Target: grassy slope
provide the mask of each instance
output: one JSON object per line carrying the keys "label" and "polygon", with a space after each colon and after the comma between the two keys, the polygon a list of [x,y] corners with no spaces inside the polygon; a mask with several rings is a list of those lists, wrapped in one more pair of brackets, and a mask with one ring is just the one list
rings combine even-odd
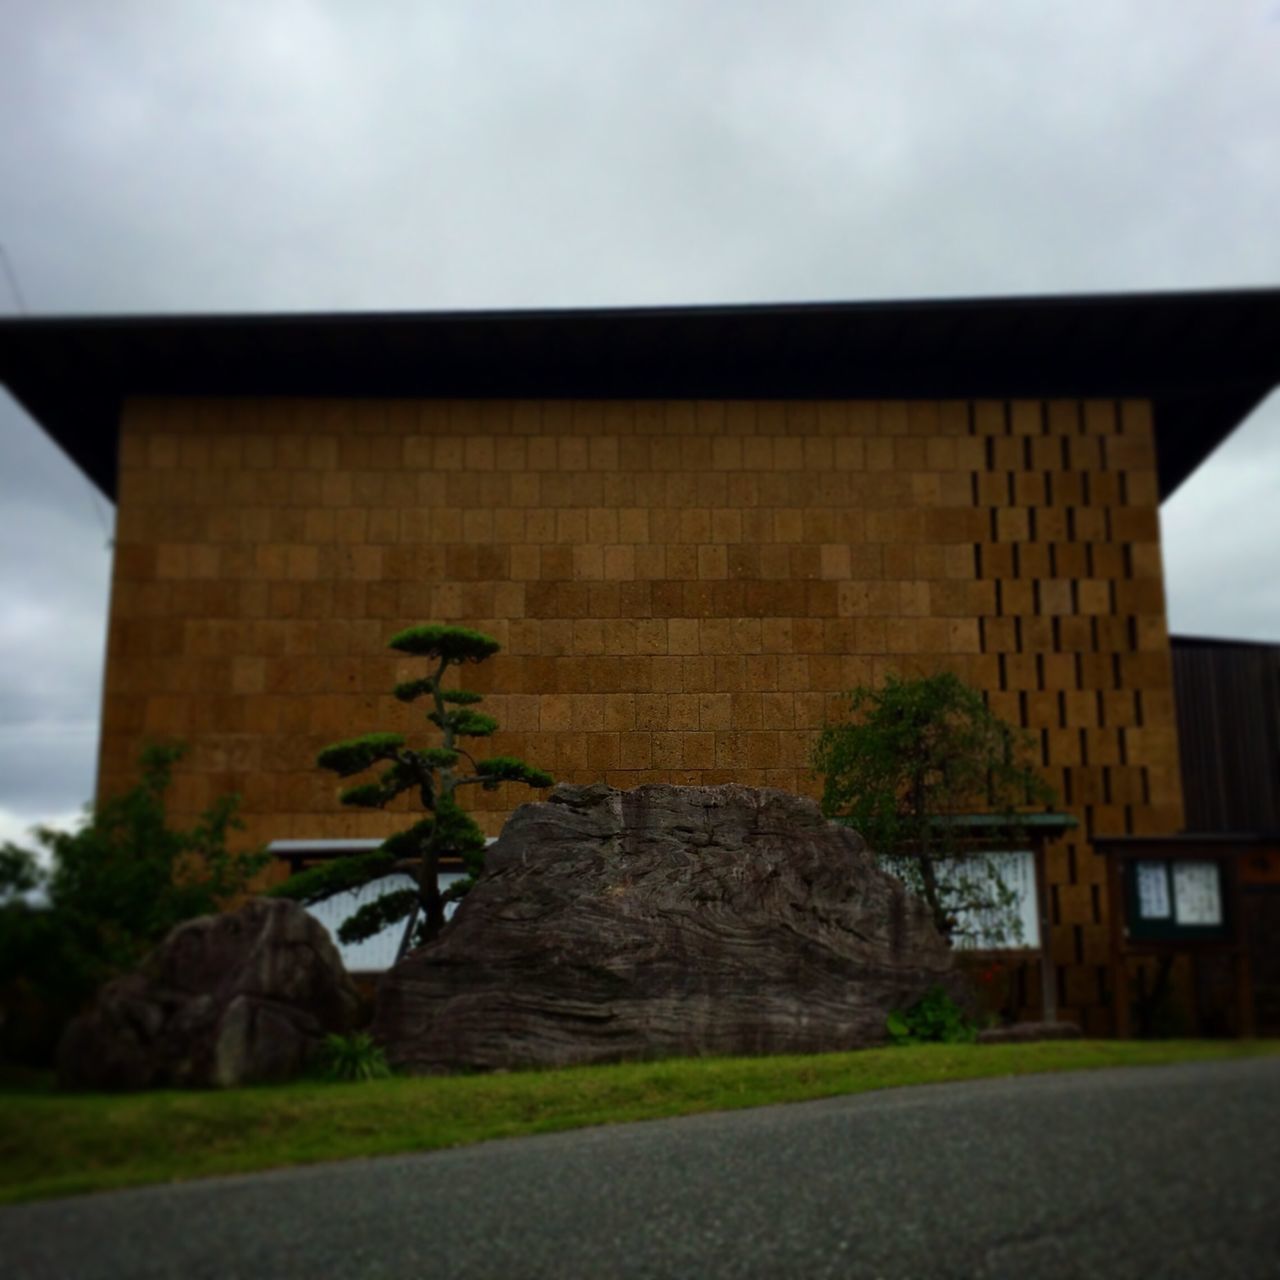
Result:
{"label": "grassy slope", "polygon": [[675,1060],[499,1075],[394,1079],[357,1085],[311,1083],[217,1092],[164,1092],[128,1095],[61,1095],[31,1087],[0,1090],[0,1203],[313,1162],[427,1150],[525,1134],[809,1099],[890,1087],[1025,1073],[1280,1054],[1280,1041],[1230,1042],[1065,1041],[1018,1046],[923,1046],[804,1057]]}

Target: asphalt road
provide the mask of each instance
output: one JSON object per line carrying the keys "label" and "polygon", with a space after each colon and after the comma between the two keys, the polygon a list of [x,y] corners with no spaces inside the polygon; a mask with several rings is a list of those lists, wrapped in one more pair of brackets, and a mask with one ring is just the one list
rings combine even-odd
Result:
{"label": "asphalt road", "polygon": [[238,1280],[522,1277],[911,1277],[1060,1277],[1241,1280],[1280,1276],[1280,1058],[971,1082],[497,1142],[453,1151],[335,1164],[0,1209],[0,1277],[93,1280],[114,1277]]}

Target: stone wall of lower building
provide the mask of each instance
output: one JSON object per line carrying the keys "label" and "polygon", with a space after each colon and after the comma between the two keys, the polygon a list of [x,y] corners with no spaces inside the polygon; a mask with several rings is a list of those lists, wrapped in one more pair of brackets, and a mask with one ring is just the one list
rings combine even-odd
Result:
{"label": "stone wall of lower building", "polygon": [[[496,635],[504,653],[467,677],[504,728],[493,747],[543,766],[565,781],[710,783],[729,780],[813,792],[806,758],[823,719],[841,714],[841,692],[886,676],[949,669],[986,691],[995,710],[1032,731],[1046,772],[1082,831],[1050,848],[1055,960],[1063,1011],[1106,1031],[1104,879],[1086,833],[1158,832],[1180,827],[1181,801],[1159,542],[1153,426],[1146,402],[548,402],[135,400],[122,413],[117,541],[99,788],[122,786],[145,737],[179,737],[193,748],[175,786],[176,811],[189,816],[228,789],[242,794],[249,839],[385,835],[403,819],[339,807],[333,778],[313,767],[320,746],[367,730],[415,729],[423,713],[392,700],[389,688],[417,668],[384,647],[396,629],[423,621],[459,621]],[[490,834],[526,794],[507,789],[477,798]]]}

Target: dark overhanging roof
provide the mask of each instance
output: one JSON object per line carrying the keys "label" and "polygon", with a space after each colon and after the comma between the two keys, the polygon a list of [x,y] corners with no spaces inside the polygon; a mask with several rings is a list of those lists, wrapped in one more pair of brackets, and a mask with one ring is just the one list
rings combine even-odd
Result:
{"label": "dark overhanging roof", "polygon": [[0,380],[107,496],[115,495],[117,417],[123,398],[134,395],[566,398],[1151,398],[1156,406],[1160,492],[1166,498],[1280,380],[1280,288],[1203,292],[847,303],[488,312],[29,318],[0,321]]}

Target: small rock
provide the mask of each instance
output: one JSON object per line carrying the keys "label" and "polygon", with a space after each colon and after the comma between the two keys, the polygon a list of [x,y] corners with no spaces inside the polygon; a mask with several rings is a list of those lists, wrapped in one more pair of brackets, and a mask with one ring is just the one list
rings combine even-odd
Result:
{"label": "small rock", "polygon": [[1068,1022],[1022,1022],[1003,1027],[993,1028],[981,1031],[977,1037],[977,1043],[986,1044],[1009,1043],[1023,1043],[1046,1040],[1079,1039],[1082,1033],[1078,1025]]}
{"label": "small rock", "polygon": [[360,1000],[328,932],[296,902],[257,898],[233,912],[190,920],[175,928],[137,971],[106,984],[90,1009],[73,1020],[62,1035],[57,1054],[58,1084],[64,1089],[124,1089],[225,1086],[283,1081],[298,1076],[325,1033],[351,1030]]}

